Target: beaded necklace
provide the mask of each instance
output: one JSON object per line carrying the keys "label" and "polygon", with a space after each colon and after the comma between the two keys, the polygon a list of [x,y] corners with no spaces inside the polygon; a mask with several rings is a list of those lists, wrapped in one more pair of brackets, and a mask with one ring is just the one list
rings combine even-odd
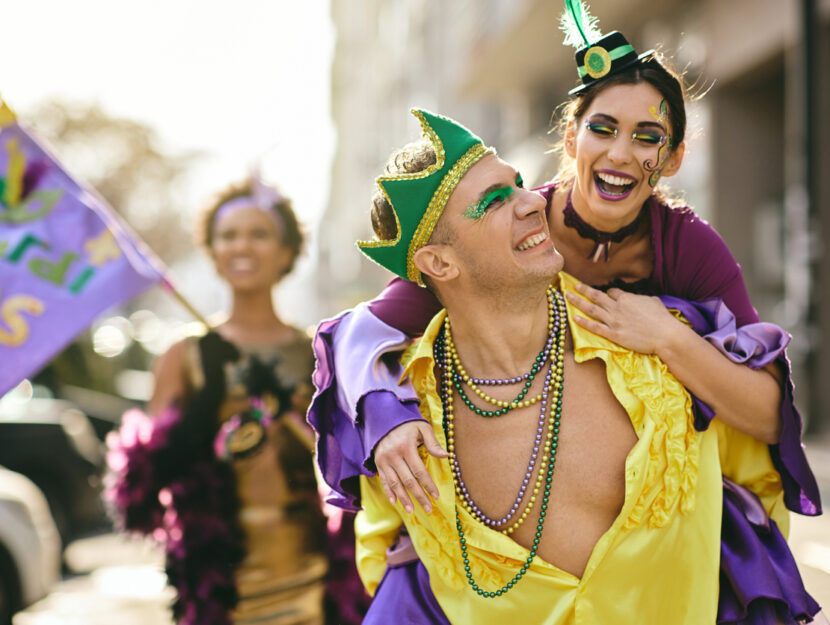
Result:
{"label": "beaded necklace", "polygon": [[[560,329],[564,326],[561,322],[565,315],[564,303],[560,296],[549,291],[548,295],[553,313],[549,328],[548,346],[557,343],[557,351],[551,358],[553,363],[547,372],[541,396],[539,421],[529,462],[517,496],[507,513],[499,519],[493,519],[484,514],[471,497],[462,476],[461,468],[453,452],[450,459],[456,482],[456,492],[462,500],[462,504],[471,515],[489,526],[506,534],[512,534],[526,519],[535,502],[540,489],[547,463],[546,456],[550,449],[552,428],[557,428],[554,434],[558,439],[558,425],[555,421],[555,414],[552,410],[548,422],[548,435],[540,463],[540,467],[530,498],[518,519],[509,527],[504,527],[519,511],[535,467],[547,415],[548,398],[552,395],[552,400],[555,404],[560,396],[563,367],[564,342],[565,334]],[[439,342],[442,349],[439,362],[443,362],[444,394],[447,400],[449,420],[448,427],[448,444],[454,452],[454,434],[452,396],[452,390],[458,378],[453,375],[453,367],[457,362],[450,357],[445,348],[446,340],[441,338]]]}
{"label": "beaded necklace", "polygon": [[[540,470],[533,488],[533,495],[518,520],[514,525],[508,528],[503,528],[518,511],[523,500],[537,461],[539,448],[545,427],[546,419],[547,392],[540,406],[540,416],[533,447],[525,474],[521,483],[518,494],[506,514],[498,519],[489,518],[473,500],[463,479],[461,468],[456,455],[451,453],[450,461],[454,476],[456,494],[461,498],[463,507],[475,518],[492,528],[497,529],[506,534],[511,533],[523,523],[527,515],[527,510],[535,501],[547,462],[544,455],[540,462]],[[454,424],[453,417],[447,416],[447,427],[448,445],[452,445],[454,451]],[[448,398],[452,390],[452,380],[450,376],[444,375]],[[550,385],[550,374],[553,369],[549,368],[545,382],[547,391]]]}
{"label": "beaded necklace", "polygon": [[[481,416],[490,417],[502,416],[511,410],[518,407],[527,407],[536,403],[542,399],[542,394],[528,399],[523,399],[531,387],[536,375],[547,362],[553,343],[553,336],[552,331],[555,315],[552,291],[548,288],[548,324],[549,336],[543,348],[536,358],[531,368],[530,372],[516,378],[492,380],[479,380],[468,375],[461,362],[453,342],[449,317],[445,317],[444,328],[446,345],[449,355],[453,362],[453,377],[461,398],[472,411]],[[524,380],[523,387],[515,399],[511,401],[494,399],[477,386],[480,382],[490,385],[503,385],[520,382]],[[462,382],[466,384],[473,392],[486,402],[498,407],[498,410],[487,410],[476,407],[462,387]]]}
{"label": "beaded necklace", "polygon": [[[563,299],[559,293],[549,289],[549,335],[547,344],[556,344],[557,349],[552,359],[554,363],[548,371],[542,396],[541,422],[543,422],[549,392],[552,392],[550,416],[543,455],[533,494],[517,522],[501,531],[509,535],[524,522],[535,503],[539,489],[543,487],[543,492],[538,522],[530,553],[517,574],[506,584],[496,591],[486,591],[477,584],[472,575],[464,532],[461,524],[457,504],[455,509],[456,525],[467,580],[471,587],[480,597],[491,598],[501,596],[513,587],[524,575],[538,552],[547,512],[558,444],[562,404],[564,377],[564,343],[566,331],[566,311]],[[435,343],[436,361],[443,370],[442,399],[444,414],[444,426],[456,490],[463,500],[463,505],[473,516],[489,525],[503,525],[515,514],[523,497],[538,454],[538,443],[541,438],[541,429],[537,428],[534,450],[520,490],[520,495],[505,517],[495,521],[485,516],[475,504],[461,478],[460,466],[455,455],[454,419],[452,387],[460,389],[460,384],[455,382],[460,376],[451,374],[457,361],[451,356],[445,331]],[[445,323],[445,330],[450,326]]]}

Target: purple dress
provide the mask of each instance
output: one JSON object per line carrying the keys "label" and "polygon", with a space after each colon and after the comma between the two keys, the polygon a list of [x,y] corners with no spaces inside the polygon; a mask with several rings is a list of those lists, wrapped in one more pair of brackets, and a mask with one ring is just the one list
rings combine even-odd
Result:
{"label": "purple dress", "polygon": [[[317,390],[308,413],[309,421],[319,434],[317,459],[324,477],[335,493],[331,502],[352,510],[360,504],[356,476],[375,474],[371,455],[377,443],[394,427],[421,417],[413,388],[397,384],[400,374],[395,355],[408,338],[419,335],[441,306],[428,291],[396,277],[374,301],[359,305],[344,322],[343,316],[321,323],[313,344],[318,366],[313,377]],[[651,276],[630,286],[639,293],[666,295],[663,302],[684,312],[694,328],[732,360],[757,369],[777,360],[788,374],[781,407],[782,432],[779,444],[770,446],[771,457],[782,478],[788,510],[813,516],[822,513],[818,488],[801,446],[801,418],[793,403],[789,364],[784,351],[790,336],[772,324],[760,324],[746,292],[740,268],[717,232],[687,207],[671,208],[652,197],[645,206],[651,222],[654,268]],[[724,520],[722,528],[721,585],[718,622],[750,624],[808,622],[820,609],[805,590],[786,541],[752,493],[727,481],[724,490]],[[402,596],[424,587],[425,570],[417,561],[408,566],[390,568],[383,583],[387,585],[397,579]],[[705,431],[714,413],[695,397],[695,427]],[[348,366],[334,367],[337,353],[348,354]],[[551,201],[554,184],[537,189]]]}

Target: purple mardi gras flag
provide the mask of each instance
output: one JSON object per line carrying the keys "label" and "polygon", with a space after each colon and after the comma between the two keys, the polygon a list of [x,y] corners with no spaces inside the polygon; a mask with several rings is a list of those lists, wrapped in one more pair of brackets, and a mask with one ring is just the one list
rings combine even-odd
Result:
{"label": "purple mardi gras flag", "polygon": [[19,125],[6,107],[0,110],[0,397],[25,378],[36,373],[103,311],[140,293],[164,278],[164,266],[128,229],[100,196],[71,177],[37,139]]}

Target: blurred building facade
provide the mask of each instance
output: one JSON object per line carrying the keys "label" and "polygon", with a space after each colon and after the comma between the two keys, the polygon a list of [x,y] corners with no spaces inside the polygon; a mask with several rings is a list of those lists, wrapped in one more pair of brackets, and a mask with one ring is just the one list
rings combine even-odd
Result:
{"label": "blurred building facade", "polygon": [[[672,186],[683,191],[690,204],[720,232],[742,266],[752,300],[763,319],[783,325],[795,336],[791,349],[801,409],[808,414],[811,430],[830,429],[830,361],[819,357],[830,349],[830,255],[820,250],[830,231],[830,32],[830,0],[736,0],[728,3],[711,0],[594,0],[589,4],[603,31],[621,30],[639,51],[659,46],[705,97],[690,106],[690,137],[686,160]],[[527,183],[540,183],[556,174],[556,160],[547,150],[558,138],[550,132],[552,113],[575,83],[574,50],[564,48],[557,21],[565,3],[554,0],[469,0],[447,4],[417,0],[334,0],[331,8],[338,37],[332,74],[332,106],[338,137],[329,205],[321,226],[318,294],[322,311],[330,314],[377,293],[389,275],[358,255],[353,241],[370,235],[368,214],[374,181],[390,151],[419,136],[417,125],[405,112],[412,106],[431,108],[462,120],[520,168]]]}
{"label": "blurred building facade", "polygon": [[459,116],[473,128],[489,128],[488,112],[497,109],[499,103],[488,103],[479,98],[468,100],[459,95],[456,83],[480,25],[467,16],[486,14],[475,8],[477,3],[440,3],[423,0],[360,0],[356,2],[333,0],[332,11],[336,40],[332,77],[332,115],[337,129],[338,145],[332,172],[330,201],[318,235],[318,292],[322,309],[333,312],[375,295],[387,279],[386,272],[358,254],[354,242],[370,237],[369,214],[375,179],[381,172],[390,152],[419,136],[417,121],[406,112],[415,106]]}

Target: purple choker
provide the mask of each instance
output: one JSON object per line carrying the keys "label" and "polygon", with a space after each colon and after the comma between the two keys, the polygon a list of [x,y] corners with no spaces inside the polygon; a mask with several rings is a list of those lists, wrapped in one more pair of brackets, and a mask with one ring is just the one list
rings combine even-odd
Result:
{"label": "purple choker", "polygon": [[599,231],[583,220],[575,210],[572,203],[572,190],[568,194],[566,204],[563,212],[565,225],[576,230],[580,237],[593,240],[595,244],[591,252],[587,257],[597,263],[601,256],[606,263],[609,259],[609,250],[611,242],[618,243],[637,231],[645,208],[645,204],[633,221],[627,225],[614,232]]}

